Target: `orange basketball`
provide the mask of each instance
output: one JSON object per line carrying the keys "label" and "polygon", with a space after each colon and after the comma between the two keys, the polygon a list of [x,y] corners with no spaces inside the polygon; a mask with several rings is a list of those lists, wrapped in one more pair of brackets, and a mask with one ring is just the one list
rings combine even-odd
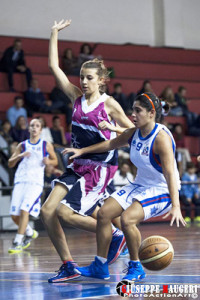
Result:
{"label": "orange basketball", "polygon": [[172,244],[165,238],[161,236],[151,236],[143,240],[143,241],[139,249],[139,258],[143,266],[148,269],[154,271],[161,270],[167,267],[171,262],[173,258],[174,254],[174,250]]}

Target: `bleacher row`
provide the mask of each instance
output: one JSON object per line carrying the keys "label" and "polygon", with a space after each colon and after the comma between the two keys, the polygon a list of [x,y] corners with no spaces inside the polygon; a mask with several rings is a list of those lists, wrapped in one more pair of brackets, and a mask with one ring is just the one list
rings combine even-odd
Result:
{"label": "bleacher row", "polygon": [[[107,66],[114,68],[115,78],[112,78],[108,84],[110,93],[112,93],[114,83],[119,82],[123,84],[123,91],[127,94],[135,92],[141,88],[142,82],[146,79],[150,80],[152,84],[155,93],[159,95],[166,85],[170,85],[176,93],[178,87],[183,84],[187,89],[187,95],[190,101],[188,106],[189,110],[200,114],[200,51],[194,50],[175,49],[169,48],[155,48],[147,46],[126,45],[94,44],[89,43],[94,47],[94,55],[101,55]],[[25,55],[27,66],[31,68],[33,74],[39,81],[39,85],[41,89],[47,96],[55,85],[55,81],[48,68],[48,40],[43,39],[21,38]],[[13,105],[13,100],[14,96],[21,94],[27,89],[24,76],[19,74],[14,74],[14,87],[17,93],[12,93],[8,92],[8,88],[7,77],[5,73],[0,73],[0,110],[1,116],[5,117],[5,113],[8,108]],[[80,48],[83,42],[59,41],[59,52],[60,62],[65,48],[72,48],[74,54],[78,56]],[[199,138],[186,136],[186,143],[192,155],[196,155],[200,153]],[[13,44],[15,37],[10,37],[0,36],[1,50],[0,57],[5,49]],[[187,129],[184,117],[166,117],[172,123],[179,123],[183,124],[187,135]],[[79,78],[74,76],[68,77],[74,85],[79,85]],[[48,126],[51,126],[51,116],[46,116]]]}

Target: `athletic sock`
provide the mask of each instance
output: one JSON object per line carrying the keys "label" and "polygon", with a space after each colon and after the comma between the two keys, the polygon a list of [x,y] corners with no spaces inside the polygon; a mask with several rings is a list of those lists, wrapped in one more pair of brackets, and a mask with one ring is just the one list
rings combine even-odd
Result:
{"label": "athletic sock", "polygon": [[139,262],[139,260],[130,260],[133,262]]}
{"label": "athletic sock", "polygon": [[102,256],[97,256],[97,257],[103,264],[107,262],[107,258],[101,257]]}
{"label": "athletic sock", "polygon": [[26,231],[25,232],[27,236],[32,236],[33,235],[33,231],[32,227],[28,224],[26,228]]}
{"label": "athletic sock", "polygon": [[16,243],[21,244],[23,239],[24,235],[20,234],[16,234],[14,241],[14,243]]}
{"label": "athletic sock", "polygon": [[63,260],[63,264],[67,264],[67,262],[75,262],[72,260]]}

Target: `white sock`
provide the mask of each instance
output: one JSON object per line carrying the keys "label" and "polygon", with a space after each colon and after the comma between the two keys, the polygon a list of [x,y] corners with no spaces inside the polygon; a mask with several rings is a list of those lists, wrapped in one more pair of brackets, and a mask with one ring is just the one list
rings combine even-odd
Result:
{"label": "white sock", "polygon": [[14,241],[14,243],[16,243],[21,244],[24,236],[23,234],[16,234]]}
{"label": "white sock", "polygon": [[97,257],[103,264],[107,262],[107,258],[101,257],[102,256],[97,256]]}
{"label": "white sock", "polygon": [[139,262],[139,260],[132,260],[132,262]]}
{"label": "white sock", "polygon": [[26,228],[26,231],[25,232],[27,236],[32,236],[33,235],[33,231],[32,227],[28,224]]}

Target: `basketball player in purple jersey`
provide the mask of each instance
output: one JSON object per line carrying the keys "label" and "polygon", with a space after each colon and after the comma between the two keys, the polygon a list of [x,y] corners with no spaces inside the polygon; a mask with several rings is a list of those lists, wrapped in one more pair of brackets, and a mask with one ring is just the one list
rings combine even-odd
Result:
{"label": "basketball player in purple jersey", "polygon": [[[63,263],[57,275],[48,280],[50,283],[66,281],[81,276],[74,271],[74,263],[67,244],[65,235],[58,218],[64,219],[63,220],[74,227],[89,231],[96,232],[96,219],[98,201],[107,186],[111,181],[117,169],[117,153],[115,149],[114,151],[102,151],[102,153],[85,155],[76,160],[68,167],[66,172],[52,183],[53,189],[42,208],[42,217],[50,238],[56,249]],[[106,94],[101,94],[100,90],[108,77],[108,72],[102,61],[95,59],[84,63],[81,68],[80,75],[80,83],[82,91],[71,83],[59,66],[58,57],[57,40],[59,31],[70,25],[71,21],[55,23],[52,29],[49,48],[49,66],[60,87],[71,100],[74,106],[72,118],[72,142],[74,147],[79,148],[84,147],[115,138],[117,133],[122,133],[124,129],[134,127],[131,121],[127,118],[120,105],[111,97]],[[114,234],[108,256],[109,263],[114,262],[119,255],[125,244],[125,239],[121,231],[116,230]],[[116,127],[115,122],[121,126]]]}
{"label": "basketball player in purple jersey", "polygon": [[64,153],[72,152],[75,154],[70,158],[75,159],[83,155],[101,152],[102,150],[107,151],[121,147],[129,141],[130,147],[130,159],[137,168],[137,175],[134,181],[126,185],[112,194],[98,212],[97,233],[97,255],[91,265],[84,267],[77,267],[77,272],[84,276],[105,279],[110,279],[108,267],[107,255],[110,241],[111,241],[111,220],[121,215],[122,228],[126,238],[127,245],[130,255],[130,259],[126,274],[123,279],[133,281],[141,279],[145,277],[145,273],[139,260],[138,252],[141,241],[141,235],[137,227],[141,221],[165,214],[164,218],[171,216],[171,227],[175,221],[178,227],[180,222],[184,227],[186,223],[183,218],[181,212],[179,199],[180,181],[179,175],[175,159],[175,143],[172,135],[168,128],[159,122],[163,108],[162,103],[153,93],[144,93],[137,96],[133,105],[133,118],[136,128],[128,129],[118,137],[113,140],[110,140],[81,149],[65,149]]}

